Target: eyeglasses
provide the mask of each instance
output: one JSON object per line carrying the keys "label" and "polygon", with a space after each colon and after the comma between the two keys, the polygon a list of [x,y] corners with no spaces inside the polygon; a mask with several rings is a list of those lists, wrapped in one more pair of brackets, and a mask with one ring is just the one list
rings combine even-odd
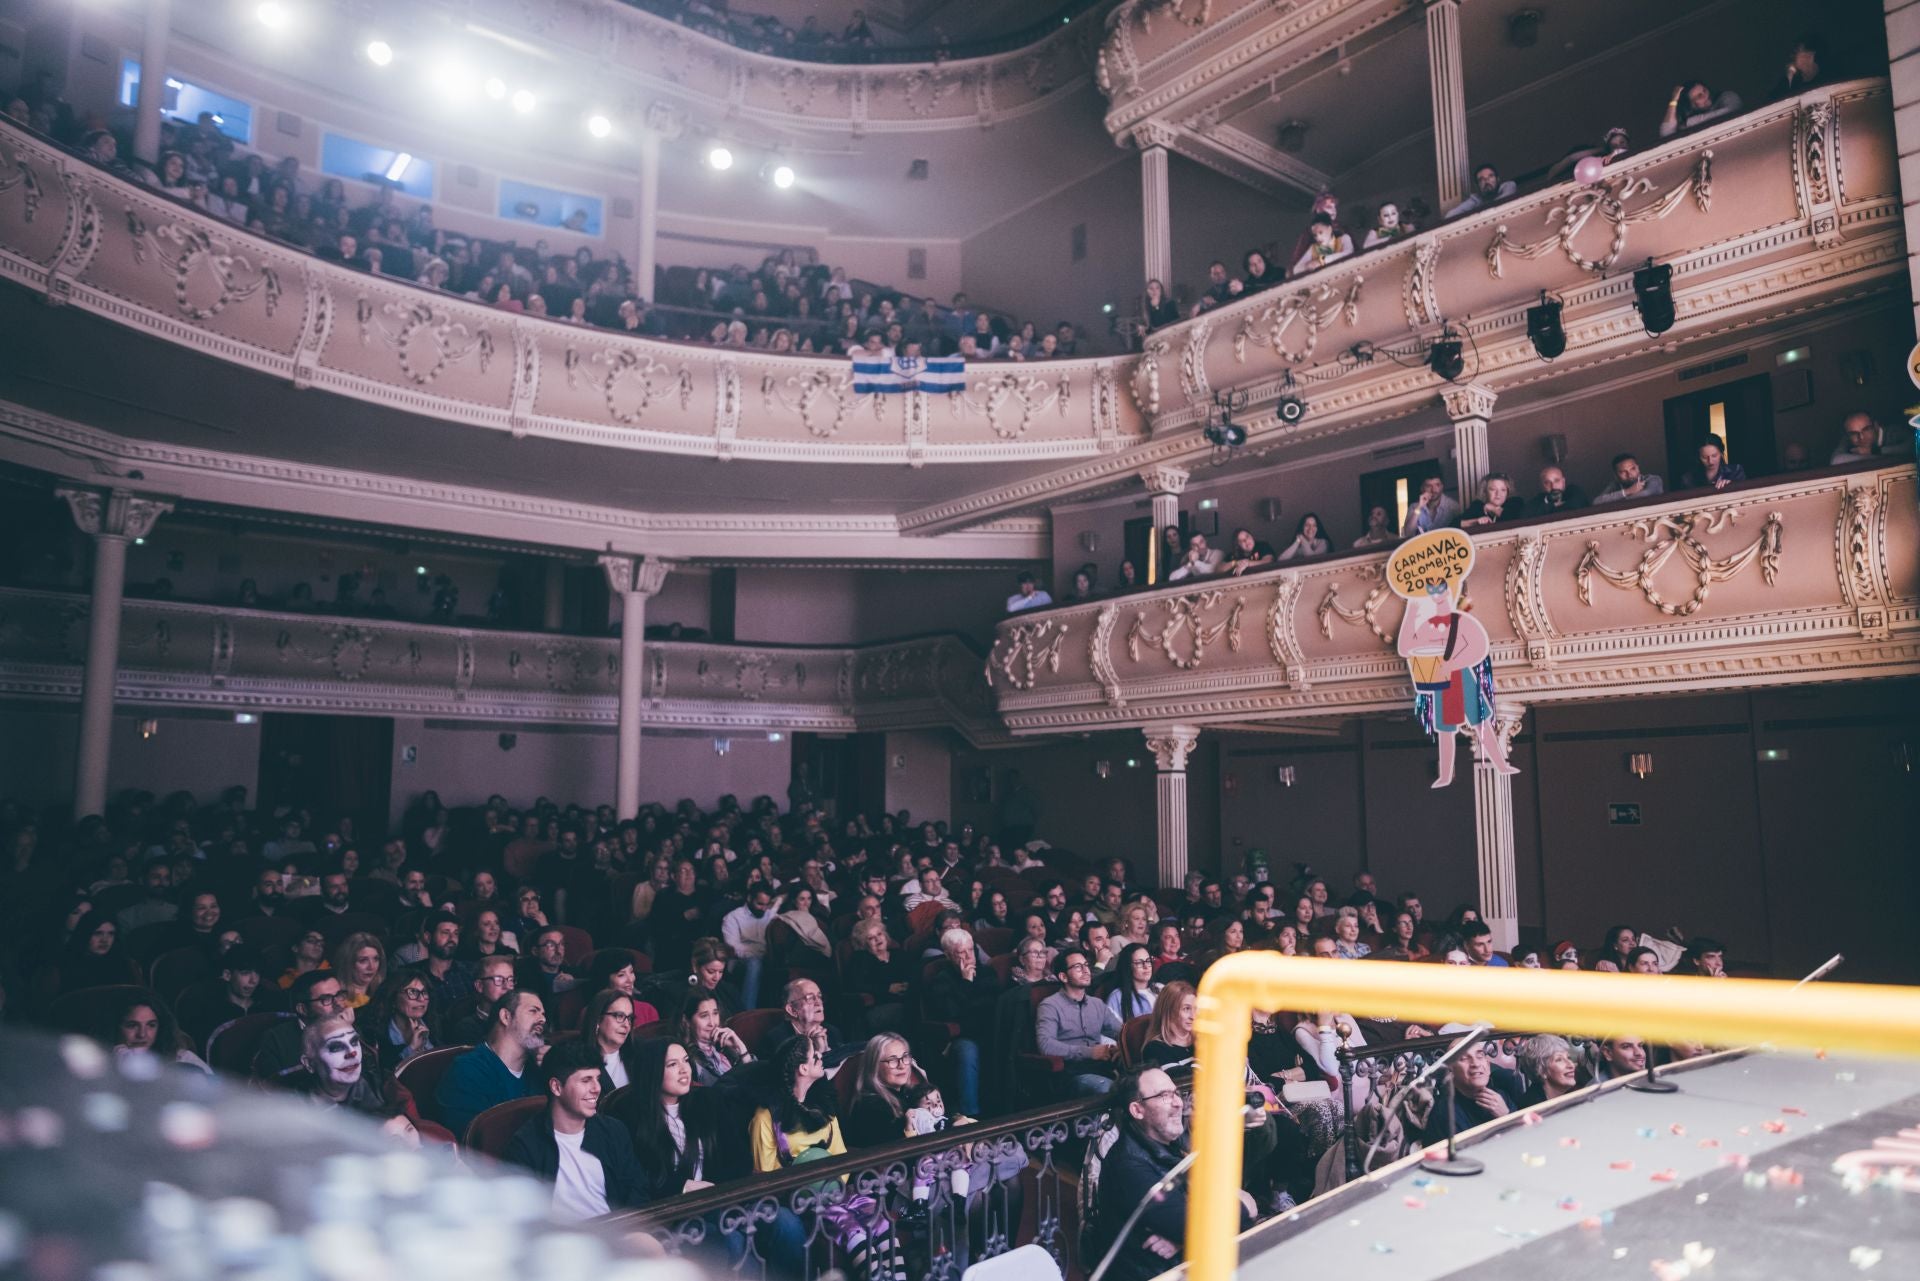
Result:
{"label": "eyeglasses", "polygon": [[1177,1087],[1166,1090],[1140,1096],[1138,1100],[1143,1105],[1169,1097],[1178,1098],[1180,1093]]}
{"label": "eyeglasses", "polygon": [[335,1007],[341,1004],[344,998],[342,993],[336,992],[328,994],[310,994],[306,1003],[313,1006],[322,1008]]}
{"label": "eyeglasses", "polygon": [[425,1000],[429,998],[429,993],[425,988],[410,987],[401,991],[400,995],[409,1000]]}
{"label": "eyeglasses", "polygon": [[631,1012],[608,1011],[603,1017],[619,1023],[630,1024],[633,1022],[634,1016]]}
{"label": "eyeglasses", "polygon": [[506,988],[511,986],[514,980],[511,975],[485,976],[478,981],[484,986]]}
{"label": "eyeglasses", "polygon": [[897,1067],[912,1063],[911,1054],[898,1054],[882,1057],[879,1061],[882,1067]]}

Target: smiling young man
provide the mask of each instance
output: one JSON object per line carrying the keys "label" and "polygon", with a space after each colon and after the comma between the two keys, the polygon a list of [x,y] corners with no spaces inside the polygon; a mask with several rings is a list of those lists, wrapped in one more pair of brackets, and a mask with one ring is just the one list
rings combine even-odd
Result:
{"label": "smiling young man", "polygon": [[598,1112],[603,1084],[600,1058],[591,1042],[583,1039],[558,1045],[547,1055],[540,1071],[548,1106],[517,1129],[503,1156],[553,1183],[552,1214],[563,1223],[581,1221],[644,1205],[648,1200],[646,1175],[637,1159],[626,1128]]}

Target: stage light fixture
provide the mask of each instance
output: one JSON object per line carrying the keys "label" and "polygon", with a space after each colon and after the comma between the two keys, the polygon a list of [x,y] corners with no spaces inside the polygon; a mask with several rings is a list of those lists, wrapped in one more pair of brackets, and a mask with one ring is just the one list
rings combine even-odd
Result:
{"label": "stage light fixture", "polygon": [[286,5],[275,0],[264,0],[255,9],[256,19],[263,25],[272,30],[282,30],[290,23],[292,15]]}
{"label": "stage light fixture", "polygon": [[1284,394],[1275,401],[1275,416],[1282,425],[1291,426],[1300,422],[1307,415],[1307,403],[1297,395]]}
{"label": "stage light fixture", "polygon": [[1543,294],[1540,304],[1528,309],[1527,316],[1528,336],[1537,354],[1544,360],[1550,361],[1563,354],[1566,348],[1566,337],[1561,321],[1562,303]]}
{"label": "stage light fixture", "polygon": [[510,100],[511,105],[518,114],[530,114],[536,107],[536,98],[531,92],[525,89],[520,89],[513,93]]}
{"label": "stage light fixture", "polygon": [[463,66],[453,62],[441,62],[432,68],[428,76],[428,83],[452,101],[463,101],[471,95],[475,87],[472,75]]}
{"label": "stage light fixture", "polygon": [[791,188],[796,180],[795,171],[788,165],[778,165],[772,172],[772,181],[776,188],[783,189]]}
{"label": "stage light fixture", "polygon": [[715,146],[708,151],[706,159],[710,167],[718,171],[725,171],[732,167],[734,158],[730,150],[723,146]]}
{"label": "stage light fixture", "polygon": [[586,128],[591,135],[596,138],[605,138],[610,135],[612,127],[610,120],[606,116],[599,114],[594,114],[587,119]]}
{"label": "stage light fixture", "polygon": [[1443,331],[1442,336],[1433,342],[1429,350],[1428,363],[1430,370],[1441,378],[1451,382],[1457,380],[1464,370],[1463,344],[1450,327]]}
{"label": "stage light fixture", "polygon": [[508,91],[505,82],[498,77],[490,77],[483,83],[483,90],[487,97],[496,101],[505,100]]}
{"label": "stage light fixture", "polygon": [[365,53],[368,60],[378,67],[386,67],[392,63],[394,56],[393,48],[386,42],[378,39],[368,42],[365,48]]}
{"label": "stage light fixture", "polygon": [[1649,336],[1658,336],[1673,326],[1676,316],[1671,291],[1672,266],[1664,264],[1656,265],[1650,259],[1648,265],[1634,273],[1633,282],[1636,309],[1640,312],[1644,329]]}

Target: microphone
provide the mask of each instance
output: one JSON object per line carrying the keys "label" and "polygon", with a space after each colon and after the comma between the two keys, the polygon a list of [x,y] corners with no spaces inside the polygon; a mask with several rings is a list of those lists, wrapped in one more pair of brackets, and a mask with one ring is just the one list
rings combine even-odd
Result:
{"label": "microphone", "polygon": [[1842,964],[1844,960],[1843,954],[1836,953],[1824,963],[1801,979],[1794,985],[1795,989],[1824,978]]}

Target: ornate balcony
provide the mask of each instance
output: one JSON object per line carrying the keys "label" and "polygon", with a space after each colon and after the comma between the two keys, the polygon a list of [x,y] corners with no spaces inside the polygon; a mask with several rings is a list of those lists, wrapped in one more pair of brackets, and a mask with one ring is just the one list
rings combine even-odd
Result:
{"label": "ornate balcony", "polygon": [[[1716,492],[1682,494],[1624,508],[1604,506],[1474,536],[1476,559],[1466,592],[1491,639],[1496,690],[1527,702],[1906,675],[1920,672],[1920,521],[1915,468],[1908,465],[1826,472]],[[987,664],[1003,722],[1015,734],[1104,726],[1401,711],[1413,693],[1395,642],[1403,606],[1383,580],[1386,553],[1355,555],[1018,616],[1002,623]]]}
{"label": "ornate balcony", "polygon": [[[230,609],[207,605],[128,599],[120,631],[117,700],[124,705],[347,713],[591,725],[618,721],[619,643],[616,639],[458,628],[366,618]],[[640,721],[647,728],[855,731],[950,727],[977,744],[1003,742],[976,652],[951,635],[855,648],[817,648],[648,641]],[[0,695],[77,700],[85,661],[88,597],[63,593],[0,589]]]}

